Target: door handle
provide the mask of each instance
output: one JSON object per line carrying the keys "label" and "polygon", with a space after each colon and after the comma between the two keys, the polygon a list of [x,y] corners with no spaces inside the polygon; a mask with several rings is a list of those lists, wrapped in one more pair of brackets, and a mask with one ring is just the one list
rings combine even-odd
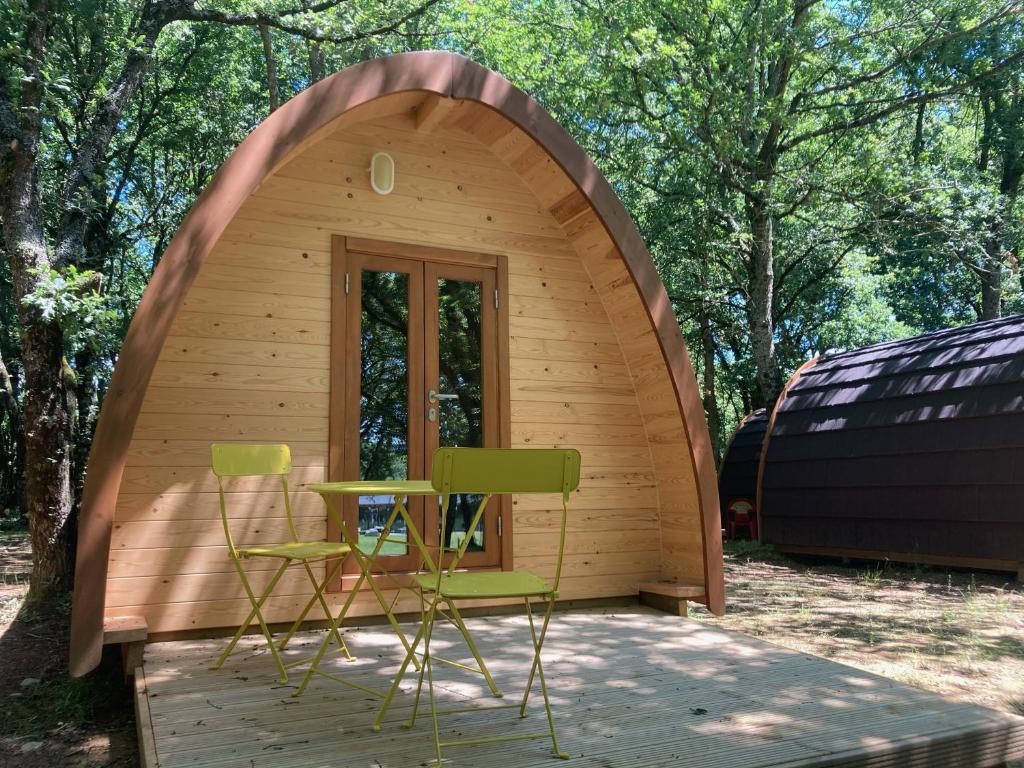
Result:
{"label": "door handle", "polygon": [[435,404],[441,401],[452,400],[460,399],[458,394],[440,393],[433,389],[429,389],[427,397],[429,403]]}

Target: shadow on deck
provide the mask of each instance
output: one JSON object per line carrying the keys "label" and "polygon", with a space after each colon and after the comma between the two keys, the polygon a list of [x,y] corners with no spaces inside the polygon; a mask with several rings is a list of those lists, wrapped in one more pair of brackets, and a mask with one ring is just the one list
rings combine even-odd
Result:
{"label": "shadow on deck", "polygon": [[[545,740],[446,749],[447,766],[498,766],[514,768],[677,766],[759,768],[847,766],[996,766],[1024,755],[1024,718],[957,702],[874,675],[734,633],[638,607],[555,613],[544,656],[562,748],[573,756],[567,763],[553,757]],[[252,638],[219,672],[206,669],[225,640],[180,641],[148,645],[143,674],[139,676],[140,736],[151,768],[184,766],[405,768],[427,764],[432,756],[429,713],[411,731],[399,728],[410,712],[413,677],[408,678],[379,735],[369,727],[380,700],[326,678],[317,678],[299,700],[289,696],[301,678],[296,670],[289,685],[278,685],[268,653]],[[522,690],[530,658],[526,617],[504,616],[468,620],[497,681],[510,698]],[[373,687],[386,688],[399,662],[397,639],[383,626],[348,629],[346,639],[359,659],[349,663],[334,655],[324,669]],[[537,730],[544,716],[538,690],[531,700],[531,716],[519,721],[513,709],[449,716],[442,721],[442,738]],[[486,693],[481,679],[441,665],[436,672],[445,697],[453,701]],[[447,627],[435,634],[436,651],[453,659],[468,655],[454,630]],[[310,654],[323,633],[302,634],[289,652],[294,659]],[[496,702],[485,696],[480,707]]]}

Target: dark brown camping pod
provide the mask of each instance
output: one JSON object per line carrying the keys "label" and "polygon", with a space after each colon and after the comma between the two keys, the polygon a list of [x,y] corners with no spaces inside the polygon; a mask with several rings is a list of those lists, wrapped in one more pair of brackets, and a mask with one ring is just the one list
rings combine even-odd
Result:
{"label": "dark brown camping pod", "polygon": [[1018,315],[822,357],[808,364],[792,378],[774,411],[762,460],[759,500],[761,540],[787,551],[1018,571],[1024,559],[1024,316]]}

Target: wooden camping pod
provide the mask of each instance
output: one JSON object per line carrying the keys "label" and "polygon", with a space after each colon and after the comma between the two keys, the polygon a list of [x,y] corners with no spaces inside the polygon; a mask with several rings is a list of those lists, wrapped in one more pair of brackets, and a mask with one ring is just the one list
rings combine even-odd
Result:
{"label": "wooden camping pod", "polygon": [[[497,366],[484,385],[492,397],[493,445],[574,446],[583,454],[583,482],[573,502],[562,598],[575,599],[635,595],[641,582],[661,579],[698,584],[709,609],[721,613],[724,605],[718,504],[713,459],[695,377],[671,304],[633,222],[591,160],[544,110],[501,77],[457,55],[419,51],[365,62],[310,87],[274,113],[239,146],[195,204],[159,263],[127,335],[96,428],[81,516],[72,625],[71,672],[80,675],[99,663],[105,618],[143,616],[151,634],[213,629],[242,621],[247,606],[226,556],[208,455],[212,441],[285,442],[293,448],[296,516],[302,536],[331,535],[321,501],[301,485],[346,474],[346,380],[354,359],[345,294],[352,264],[405,264],[414,283],[439,275],[476,275],[495,291],[495,310],[483,319],[496,341],[484,355]],[[525,496],[506,506],[498,567],[527,567],[544,573],[553,566],[551,501]],[[281,539],[286,533],[277,498],[255,479],[232,492],[232,513],[249,539]],[[286,621],[309,596],[303,583],[286,579],[266,606],[268,621]],[[368,167],[376,151],[394,157],[394,192],[383,196],[371,190]],[[427,359],[410,335],[409,373]],[[410,317],[423,316],[429,345],[430,312],[411,298]],[[357,613],[374,613],[375,601],[358,600]]]}
{"label": "wooden camping pod", "polygon": [[785,551],[1018,571],[1024,561],[1024,508],[1021,491],[1024,463],[1024,316],[1019,315],[825,356],[808,362],[791,378],[771,417],[762,457],[758,497],[761,540]]}

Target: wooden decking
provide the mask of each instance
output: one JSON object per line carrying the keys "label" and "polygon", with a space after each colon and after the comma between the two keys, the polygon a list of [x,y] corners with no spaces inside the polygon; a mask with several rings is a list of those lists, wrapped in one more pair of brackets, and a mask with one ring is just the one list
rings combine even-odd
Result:
{"label": "wooden decking", "polygon": [[[518,768],[676,766],[759,768],[847,766],[995,766],[1024,755],[1024,718],[953,701],[861,671],[688,620],[638,607],[556,613],[545,651],[545,666],[554,695],[560,742],[573,758],[565,763],[551,756],[549,742],[537,740],[447,749],[447,766]],[[369,730],[379,700],[328,679],[319,677],[301,699],[291,698],[292,685],[277,685],[268,655],[254,639],[219,672],[206,669],[224,640],[180,641],[146,646],[144,672],[137,679],[141,742],[151,768],[183,766],[409,768],[425,764],[432,755],[429,714],[410,731],[398,726],[409,713],[411,695],[398,698],[380,735]],[[524,685],[529,656],[525,617],[472,618],[470,625],[499,683],[510,697]],[[345,634],[358,660],[331,659],[331,669],[361,683],[384,688],[398,663],[397,640],[383,627],[352,628]],[[538,690],[528,718],[519,721],[512,709],[450,716],[441,723],[450,736],[543,729],[543,716]],[[482,680],[443,665],[437,669],[447,700],[481,692]],[[466,655],[453,630],[447,627],[436,641],[451,658]],[[322,634],[306,633],[289,653],[304,656]],[[484,697],[482,708],[496,701]]]}

